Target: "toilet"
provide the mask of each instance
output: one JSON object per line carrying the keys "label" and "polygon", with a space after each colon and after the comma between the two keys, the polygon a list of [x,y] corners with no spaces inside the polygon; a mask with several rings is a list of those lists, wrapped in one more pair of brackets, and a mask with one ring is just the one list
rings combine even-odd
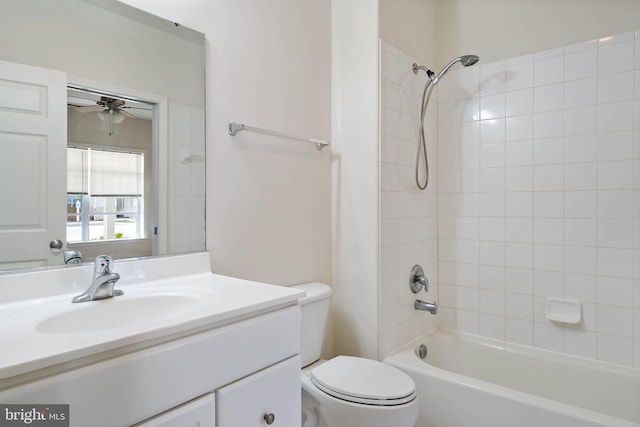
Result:
{"label": "toilet", "polygon": [[327,285],[320,283],[307,283],[293,287],[306,292],[306,296],[299,300],[302,315],[301,332],[301,341],[302,427],[413,427],[417,418],[418,408],[418,401],[413,380],[407,375],[396,368],[378,361],[357,357],[341,356],[325,361],[320,359],[321,350],[330,304],[331,289]]}

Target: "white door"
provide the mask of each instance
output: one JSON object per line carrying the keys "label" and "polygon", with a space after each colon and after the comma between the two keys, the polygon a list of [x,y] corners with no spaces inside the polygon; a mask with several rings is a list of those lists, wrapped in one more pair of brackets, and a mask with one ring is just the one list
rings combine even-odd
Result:
{"label": "white door", "polygon": [[66,215],[66,128],[67,124],[66,97],[66,73],[47,69],[0,61],[0,269],[18,268],[62,264],[62,255],[50,250],[50,242],[55,239],[65,241]]}

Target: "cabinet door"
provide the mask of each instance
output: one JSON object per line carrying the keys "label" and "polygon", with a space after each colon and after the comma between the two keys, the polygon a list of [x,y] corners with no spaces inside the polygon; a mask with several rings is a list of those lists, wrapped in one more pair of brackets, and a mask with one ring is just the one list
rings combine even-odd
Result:
{"label": "cabinet door", "polygon": [[209,394],[199,398],[168,411],[151,419],[147,420],[135,425],[134,427],[215,427],[215,394]]}
{"label": "cabinet door", "polygon": [[269,425],[276,427],[299,427],[301,423],[301,413],[300,358],[296,356],[272,366],[218,390],[217,395],[217,415],[218,427],[263,427]]}

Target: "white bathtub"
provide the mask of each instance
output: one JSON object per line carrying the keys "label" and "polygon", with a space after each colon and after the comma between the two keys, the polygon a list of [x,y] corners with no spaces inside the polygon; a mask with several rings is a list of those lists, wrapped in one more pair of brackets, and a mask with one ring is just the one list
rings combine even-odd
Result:
{"label": "white bathtub", "polygon": [[[593,427],[640,427],[640,370],[633,369],[512,344],[486,338],[436,330],[384,360],[410,375],[416,383],[420,406],[416,427]],[[418,357],[415,350],[421,343],[427,346],[428,353],[424,361]]]}

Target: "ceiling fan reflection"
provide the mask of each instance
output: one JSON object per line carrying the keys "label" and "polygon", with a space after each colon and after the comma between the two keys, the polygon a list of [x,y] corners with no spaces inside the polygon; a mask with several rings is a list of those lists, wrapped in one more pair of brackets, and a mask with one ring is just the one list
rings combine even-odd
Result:
{"label": "ceiling fan reflection", "polygon": [[95,112],[101,120],[108,120],[109,126],[109,136],[113,135],[114,131],[113,126],[122,122],[126,118],[136,119],[138,117],[125,109],[134,109],[145,110],[147,109],[128,106],[125,101],[121,99],[103,96],[93,105],[73,105],[74,109],[80,113]]}

